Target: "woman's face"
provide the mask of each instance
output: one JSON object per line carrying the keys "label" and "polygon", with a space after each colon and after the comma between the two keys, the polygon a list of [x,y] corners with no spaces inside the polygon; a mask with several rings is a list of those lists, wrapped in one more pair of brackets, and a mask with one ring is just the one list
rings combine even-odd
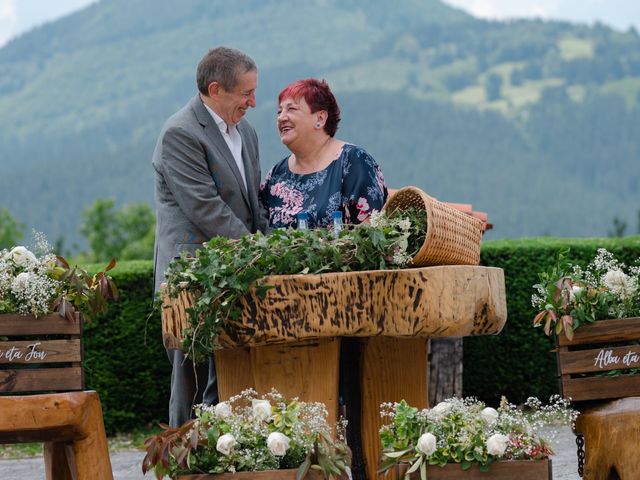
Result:
{"label": "woman's face", "polygon": [[306,101],[301,97],[300,99],[284,98],[278,107],[277,124],[280,137],[283,144],[288,146],[297,140],[301,139],[303,140],[307,138],[315,132],[323,131],[315,127],[319,120],[318,112],[312,113]]}

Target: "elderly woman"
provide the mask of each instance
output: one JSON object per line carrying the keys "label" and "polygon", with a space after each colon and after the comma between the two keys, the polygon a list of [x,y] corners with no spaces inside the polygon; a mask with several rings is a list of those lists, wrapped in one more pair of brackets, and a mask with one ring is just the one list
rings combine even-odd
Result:
{"label": "elderly woman", "polygon": [[[380,168],[372,157],[362,148],[335,138],[335,134],[340,120],[340,111],[335,98],[326,82],[313,79],[304,79],[292,83],[280,93],[277,123],[281,141],[292,153],[277,164],[269,171],[260,192],[262,203],[267,206],[270,225],[275,228],[297,226],[297,213],[307,212],[309,228],[331,225],[333,212],[342,211],[345,223],[356,224],[366,221],[374,210],[381,210],[387,196],[387,190]],[[347,440],[353,451],[353,480],[365,478],[362,450],[360,439],[359,344],[356,339],[345,338],[341,343],[340,377],[340,390],[348,421]]]}
{"label": "elderly woman", "polygon": [[330,225],[334,211],[342,211],[345,223],[357,224],[367,220],[372,211],[381,209],[387,197],[387,190],[381,171],[374,159],[362,148],[335,138],[335,134],[340,120],[340,111],[335,98],[326,82],[314,79],[303,79],[290,84],[279,95],[277,125],[281,140],[292,153],[277,164],[268,172],[260,193],[262,202],[268,209],[270,225],[275,228],[296,226],[296,215],[301,212],[307,212],[309,228]]}

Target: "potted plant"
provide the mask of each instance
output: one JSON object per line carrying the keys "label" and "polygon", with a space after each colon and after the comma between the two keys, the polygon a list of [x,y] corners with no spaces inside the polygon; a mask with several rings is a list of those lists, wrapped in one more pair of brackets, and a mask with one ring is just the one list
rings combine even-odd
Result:
{"label": "potted plant", "polygon": [[380,471],[387,472],[396,469],[407,478],[435,479],[444,478],[531,479],[541,480],[552,478],[549,456],[554,454],[549,444],[555,432],[547,427],[559,423],[573,422],[577,415],[561,397],[555,395],[547,406],[534,398],[530,398],[524,408],[517,408],[504,398],[496,410],[473,398],[450,398],[429,409],[419,410],[403,402],[383,404],[381,408],[381,416],[389,422],[379,430],[382,449]]}
{"label": "potted plant", "polygon": [[558,347],[557,354],[563,395],[577,401],[604,399],[640,395],[640,383],[633,377],[640,366],[640,317],[640,265],[628,267],[617,259],[611,252],[601,248],[593,260],[585,267],[567,261],[567,250],[559,255],[558,262],[547,271],[541,273],[532,298],[532,304],[541,310],[534,319],[534,326],[543,326],[546,335],[555,335]]}
{"label": "potted plant", "polygon": [[251,388],[214,406],[199,405],[194,409],[196,418],[175,429],[163,425],[164,431],[146,440],[147,453],[143,461],[143,472],[154,471],[158,480],[166,476],[182,480],[211,478],[216,479],[233,478],[237,480],[254,478],[266,479],[338,478],[349,471],[351,454],[338,428],[338,439],[333,439],[333,429],[327,422],[327,412],[324,404],[288,400],[275,390],[261,397]]}

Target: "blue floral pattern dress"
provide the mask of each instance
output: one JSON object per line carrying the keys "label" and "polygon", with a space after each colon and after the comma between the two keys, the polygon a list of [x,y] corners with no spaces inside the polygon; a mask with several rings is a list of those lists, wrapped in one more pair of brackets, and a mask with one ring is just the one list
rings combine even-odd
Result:
{"label": "blue floral pattern dress", "polygon": [[268,173],[260,189],[260,199],[268,209],[270,225],[275,228],[283,228],[297,225],[296,215],[303,211],[307,211],[309,228],[331,225],[333,211],[341,210],[346,224],[358,224],[367,219],[374,210],[380,211],[387,197],[387,190],[381,170],[373,158],[363,149],[355,145],[345,144],[338,158],[321,171],[308,174],[297,174],[290,171],[287,157],[274,166]]}

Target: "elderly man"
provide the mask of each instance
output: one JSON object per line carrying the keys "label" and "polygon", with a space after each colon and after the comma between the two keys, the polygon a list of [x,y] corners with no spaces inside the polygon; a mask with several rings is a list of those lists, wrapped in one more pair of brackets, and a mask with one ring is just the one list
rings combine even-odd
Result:
{"label": "elderly man", "polygon": [[[225,47],[218,47],[209,51],[202,59],[197,68],[197,85],[199,93],[165,123],[156,145],[152,161],[155,174],[155,196],[157,220],[155,254],[154,281],[156,293],[164,279],[166,270],[171,259],[183,252],[193,253],[206,241],[215,236],[237,238],[247,234],[266,230],[268,223],[265,211],[258,199],[258,189],[261,176],[256,132],[243,117],[249,108],[256,107],[255,92],[257,85],[257,67],[252,59],[240,51]],[[169,413],[170,425],[174,427],[180,425],[191,418],[194,403],[214,404],[218,401],[215,367],[212,356],[208,365],[193,365],[180,350],[169,350],[168,354],[172,364],[171,393]]]}

